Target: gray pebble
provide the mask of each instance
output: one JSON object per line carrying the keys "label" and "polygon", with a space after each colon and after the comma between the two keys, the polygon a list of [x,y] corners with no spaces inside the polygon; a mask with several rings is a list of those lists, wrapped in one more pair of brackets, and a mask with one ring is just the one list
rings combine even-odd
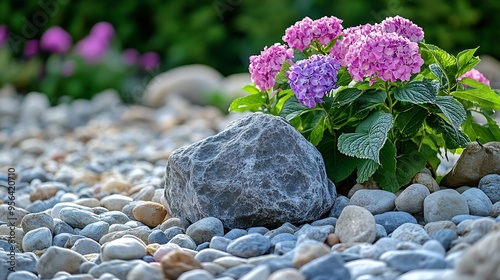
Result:
{"label": "gray pebble", "polygon": [[100,264],[90,269],[89,274],[97,278],[101,277],[104,273],[109,273],[121,280],[125,280],[128,273],[132,268],[144,262],[137,260],[128,261],[119,260],[110,260],[112,261],[107,261]]}
{"label": "gray pebble", "polygon": [[7,280],[38,280],[39,278],[34,273],[27,271],[15,271],[17,272],[13,272],[8,275]]}
{"label": "gray pebble", "polygon": [[204,250],[203,250],[196,254],[195,259],[197,261],[200,263],[204,263],[211,262],[216,259],[219,258],[223,257],[232,256],[229,253],[215,249],[209,248]]}
{"label": "gray pebble", "polygon": [[340,215],[343,209],[348,205],[349,205],[350,201],[348,197],[339,195],[335,200],[334,204],[328,215],[332,217],[338,218]]}
{"label": "gray pebble", "polygon": [[412,223],[416,224],[417,220],[410,214],[405,212],[391,211],[390,212],[386,212],[381,214],[374,215],[375,221],[378,224],[382,225],[385,229],[388,235],[389,234],[393,232],[393,231],[401,225],[405,223]]}
{"label": "gray pebble", "polygon": [[206,217],[190,225],[186,230],[186,234],[191,237],[196,244],[200,244],[204,242],[210,242],[213,236],[224,236],[224,228],[222,222],[218,219],[214,217]]}
{"label": "gray pebble", "polygon": [[76,252],[82,255],[97,253],[99,253],[101,249],[101,245],[97,242],[92,239],[88,238],[82,238],[77,240],[74,244],[71,249]]}
{"label": "gray pebble", "polygon": [[243,229],[234,228],[236,229],[232,229],[223,236],[229,239],[234,240],[238,238],[247,234],[249,233],[245,230]]}
{"label": "gray pebble", "polygon": [[474,215],[463,214],[461,215],[457,215],[452,218],[451,221],[457,225],[464,221],[469,220],[476,220],[484,217],[480,216]]}
{"label": "gray pebble", "polygon": [[227,252],[235,256],[246,258],[254,257],[262,255],[266,253],[270,249],[271,245],[271,241],[266,237],[260,234],[256,233],[252,233],[245,236],[239,238],[233,241],[229,244],[227,248]]}
{"label": "gray pebble", "polygon": [[382,225],[378,224],[376,224],[376,233],[375,240],[379,240],[380,238],[387,237],[388,235],[386,230]]}
{"label": "gray pebble", "polygon": [[42,250],[47,248],[52,245],[52,235],[51,230],[45,227],[35,229],[25,234],[22,243],[23,251],[27,252],[31,252],[37,250]]}
{"label": "gray pebble", "polygon": [[26,233],[32,230],[43,227],[47,228],[52,232],[54,227],[54,223],[53,218],[49,215],[45,213],[32,213],[25,216],[24,217],[21,222],[21,228],[22,226],[24,232]]}
{"label": "gray pebble", "polygon": [[53,234],[53,235],[57,235],[63,233],[67,233],[74,234],[75,232],[73,228],[65,222],[57,218],[54,218],[53,221],[54,221]]}
{"label": "gray pebble", "polygon": [[332,217],[328,217],[318,220],[315,221],[311,223],[311,226],[321,226],[330,225],[334,227],[336,225],[337,219],[338,218]]}
{"label": "gray pebble", "polygon": [[252,227],[247,229],[248,234],[250,234],[257,233],[262,235],[266,234],[269,230],[268,228],[264,227]]}
{"label": "gray pebble", "polygon": [[346,263],[345,266],[349,271],[351,275],[351,279],[358,279],[358,277],[365,275],[379,275],[383,273],[389,269],[386,263],[382,261],[367,259],[359,259],[361,260],[356,260]]}
{"label": "gray pebble", "polygon": [[151,233],[148,237],[148,244],[156,243],[159,244],[166,244],[169,240],[163,231],[162,231],[158,229],[157,230],[153,230]]}
{"label": "gray pebble", "polygon": [[445,257],[446,253],[446,249],[444,247],[439,241],[432,239],[423,244],[422,249],[425,250],[432,252],[434,252],[442,256],[443,257]]}
{"label": "gray pebble", "polygon": [[199,269],[195,269],[183,273],[176,279],[179,280],[210,280],[214,279],[214,276],[205,270]]}
{"label": "gray pebble", "polygon": [[469,208],[470,215],[485,216],[489,215],[489,211],[493,205],[490,199],[484,192],[477,188],[470,188],[461,194],[467,203]]}
{"label": "gray pebble", "polygon": [[453,241],[454,240],[458,237],[456,232],[450,229],[441,229],[434,232],[430,235],[431,239],[435,240],[441,243],[441,244],[444,248],[446,251],[450,248]]}
{"label": "gray pebble", "polygon": [[83,228],[88,225],[94,223],[100,221],[99,216],[91,212],[71,207],[66,207],[61,209],[59,213],[61,220],[65,222],[74,228]]}
{"label": "gray pebble", "polygon": [[177,235],[181,234],[185,234],[185,230],[182,228],[177,226],[173,226],[165,230],[164,232],[168,240],[170,240],[176,236]]}
{"label": "gray pebble", "polygon": [[456,191],[452,189],[445,189],[432,193],[424,199],[424,217],[426,222],[432,222],[444,220],[451,220],[454,216],[464,214],[469,214],[469,210],[468,205],[464,198]]}
{"label": "gray pebble", "polygon": [[271,239],[271,246],[274,247],[277,243],[285,241],[297,241],[297,236],[293,234],[287,233],[282,233],[275,236]]}
{"label": "gray pebble", "polygon": [[129,217],[123,213],[119,211],[108,211],[110,212],[106,212],[99,215],[99,219],[104,222],[108,223],[109,225],[116,224],[124,224],[130,221]]}
{"label": "gray pebble", "polygon": [[196,250],[197,245],[191,237],[185,234],[179,234],[175,236],[167,243],[171,243],[176,244],[183,248],[191,249],[192,250]]}
{"label": "gray pebble", "polygon": [[333,233],[335,228],[331,225],[317,226],[312,226],[308,224],[303,225],[300,229],[294,234],[299,237],[297,238],[302,240],[307,239],[309,239],[321,242],[325,242],[327,237],[330,233]]}
{"label": "gray pebble", "polygon": [[227,247],[233,240],[220,236],[214,236],[211,240],[208,247],[222,251],[226,251],[227,249]]}
{"label": "gray pebble", "polygon": [[93,239],[95,241],[99,242],[100,238],[106,234],[108,233],[109,227],[110,225],[106,222],[102,221],[98,221],[98,222],[93,223],[86,226],[79,232],[79,236],[80,235]]}
{"label": "gray pebble", "polygon": [[400,194],[395,201],[395,206],[398,211],[406,212],[411,214],[418,213],[423,211],[423,206],[424,200],[430,193],[429,189],[425,185],[416,183],[417,184],[412,184],[403,190]]}
{"label": "gray pebble", "polygon": [[446,268],[447,264],[444,258],[433,252],[429,252],[424,250],[414,250],[412,251],[404,250],[402,251],[390,251],[383,254],[380,258],[380,260],[384,261],[391,267],[403,273],[413,270],[418,269],[442,269]]}
{"label": "gray pebble", "polygon": [[44,201],[38,200],[36,200],[36,201],[32,203],[26,207],[26,210],[31,213],[39,213],[46,210],[48,208]]}
{"label": "gray pebble", "polygon": [[492,203],[496,203],[496,202],[500,201],[500,175],[496,174],[490,174],[485,176],[480,180],[480,181],[478,186],[480,190],[482,190],[490,199]]}
{"label": "gray pebble", "polygon": [[325,279],[351,279],[350,273],[348,269],[344,266],[344,262],[338,254],[328,254],[326,255],[315,259],[304,265],[300,268],[300,272],[304,275],[306,279],[316,280]]}
{"label": "gray pebble", "polygon": [[358,206],[363,207],[369,211],[373,214],[379,214],[391,211],[395,208],[396,195],[390,192],[382,190],[360,189],[354,193],[350,200],[350,205],[354,205]]}
{"label": "gray pebble", "polygon": [[283,255],[289,252],[294,251],[292,250],[296,247],[296,243],[298,243],[294,240],[290,240],[286,241],[282,241],[275,244],[274,247],[273,253],[279,255]]}
{"label": "gray pebble", "polygon": [[225,277],[230,277],[233,279],[239,279],[243,276],[251,271],[255,266],[256,265],[248,264],[243,264],[239,265],[229,268],[220,274],[220,276]]}
{"label": "gray pebble", "polygon": [[200,252],[199,251],[209,248],[210,248],[210,242],[205,242],[203,243],[202,243],[198,245],[197,244],[196,251]]}
{"label": "gray pebble", "polygon": [[418,244],[423,244],[430,239],[429,235],[427,233],[421,225],[410,223],[405,223],[397,228],[392,234],[391,237],[400,241],[407,241],[414,242]]}
{"label": "gray pebble", "polygon": [[[24,271],[33,273],[37,273],[36,264],[37,266],[38,258],[32,251],[27,253],[17,253],[15,256],[15,263],[16,271],[21,272],[19,271]],[[7,279],[7,275],[12,272],[8,269],[13,265],[9,262],[13,261],[9,255],[9,252],[0,251],[0,279]]]}

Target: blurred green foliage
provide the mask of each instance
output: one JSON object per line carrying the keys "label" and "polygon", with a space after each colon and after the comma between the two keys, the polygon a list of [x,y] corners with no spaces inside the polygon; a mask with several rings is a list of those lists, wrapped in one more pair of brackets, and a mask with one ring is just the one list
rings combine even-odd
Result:
{"label": "blurred green foliage", "polygon": [[[477,54],[490,54],[500,59],[500,49],[497,45],[500,35],[500,1],[447,0],[443,1],[427,0],[278,0],[271,1],[253,0],[142,0],[105,1],[92,0],[74,2],[64,0],[15,1],[0,1],[0,24],[6,23],[11,31],[27,39],[39,38],[46,29],[54,25],[60,25],[72,34],[74,42],[84,37],[95,23],[101,21],[108,21],[115,27],[121,48],[135,48],[141,52],[155,51],[161,54],[163,71],[182,64],[201,63],[214,67],[226,75],[238,72],[247,72],[248,56],[259,53],[263,47],[280,41],[285,29],[305,16],[316,18],[333,15],[344,20],[344,27],[354,26],[360,24],[378,22],[388,16],[400,15],[413,21],[424,29],[426,42],[438,45],[447,51],[456,54],[459,50],[481,46]],[[23,51],[15,51],[20,58]]]}

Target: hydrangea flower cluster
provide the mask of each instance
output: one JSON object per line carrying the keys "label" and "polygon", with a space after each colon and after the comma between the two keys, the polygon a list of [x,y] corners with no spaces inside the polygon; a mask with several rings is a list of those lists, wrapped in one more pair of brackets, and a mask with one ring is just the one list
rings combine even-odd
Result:
{"label": "hydrangea flower cluster", "polygon": [[291,48],[295,48],[302,51],[310,45],[313,40],[319,41],[322,45],[326,45],[330,43],[330,41],[336,38],[342,34],[342,21],[336,17],[332,16],[330,17],[323,17],[314,21],[307,17],[286,29],[285,34],[282,38]]}
{"label": "hydrangea flower cluster", "polygon": [[424,37],[424,33],[421,27],[418,26],[409,20],[399,16],[389,17],[384,20],[379,24],[382,30],[388,33],[395,33],[399,35],[407,38],[413,42],[418,42],[422,41]]}
{"label": "hydrangea flower cluster", "polygon": [[258,89],[262,91],[266,91],[272,88],[275,82],[276,77],[280,70],[283,64],[287,60],[291,60],[293,56],[293,50],[286,47],[286,46],[277,43],[269,47],[265,47],[263,51],[259,55],[250,57],[249,71],[251,75],[251,79],[256,85]]}
{"label": "hydrangea flower cluster", "polygon": [[378,78],[384,81],[389,81],[394,82],[397,80],[406,81],[410,80],[411,74],[420,72],[420,67],[425,63],[418,52],[418,44],[406,38],[399,36],[394,33],[388,33],[376,32],[367,36],[363,36],[359,39],[350,47],[345,59],[348,66],[348,70],[350,74],[355,81],[363,81],[364,77],[370,77],[370,86]]}
{"label": "hydrangea flower cluster", "polygon": [[334,58],[339,61],[342,66],[346,67],[347,65],[345,58],[349,49],[349,47],[361,37],[366,36],[374,32],[379,32],[380,30],[377,25],[367,24],[348,28],[343,31],[343,39],[336,42],[334,46],[330,50],[330,56]]}
{"label": "hydrangea flower cluster", "polygon": [[316,106],[316,103],[320,103],[327,92],[333,89],[337,88],[337,73],[340,67],[336,60],[328,56],[322,55],[313,55],[305,60],[299,60],[296,64],[292,65],[287,73],[287,77],[291,88],[299,101],[307,107],[312,108]]}
{"label": "hydrangea flower cluster", "polygon": [[458,78],[457,80],[461,80],[464,78],[470,78],[487,85],[490,86],[490,82],[482,73],[475,69],[472,69],[470,70],[459,77]]}
{"label": "hydrangea flower cluster", "polygon": [[54,26],[47,29],[40,39],[40,45],[43,50],[54,53],[63,54],[67,53],[70,49],[72,45],[72,40],[71,35],[62,28],[58,26]]}

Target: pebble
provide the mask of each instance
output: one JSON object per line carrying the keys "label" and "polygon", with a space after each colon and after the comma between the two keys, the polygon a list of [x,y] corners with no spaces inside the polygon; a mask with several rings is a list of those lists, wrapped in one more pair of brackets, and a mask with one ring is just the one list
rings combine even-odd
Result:
{"label": "pebble", "polygon": [[305,278],[309,280],[332,279],[350,279],[350,273],[348,269],[344,266],[344,262],[341,257],[337,254],[329,254],[318,258],[306,264],[300,268],[300,271]]}
{"label": "pebble", "polygon": [[90,238],[97,242],[106,234],[107,234],[110,226],[107,222],[102,221],[98,221],[98,222],[93,223],[86,226],[78,233],[81,235]]}
{"label": "pebble", "polygon": [[306,279],[302,274],[302,273],[297,270],[293,268],[285,268],[274,272],[269,276],[268,280],[285,280],[283,279],[290,280],[306,280]]}
{"label": "pebble", "polygon": [[51,230],[45,227],[32,230],[26,233],[22,241],[22,245],[23,251],[27,252],[31,252],[37,250],[43,250],[49,248],[52,244],[52,235]]}
{"label": "pebble", "polygon": [[424,228],[429,235],[431,235],[436,231],[442,229],[449,229],[455,232],[459,231],[458,230],[457,225],[451,221],[439,221],[435,222],[432,222],[425,224]]}
{"label": "pebble", "polygon": [[166,244],[169,240],[163,231],[159,230],[153,230],[149,236],[148,237],[148,244],[156,243],[161,244]]}
{"label": "pebble", "polygon": [[150,227],[155,227],[162,223],[165,219],[169,219],[170,215],[162,204],[153,202],[143,202],[134,207],[132,211],[134,218]]}
{"label": "pebble", "polygon": [[102,276],[107,273],[111,274],[110,276],[115,277],[111,279],[117,278],[121,280],[125,280],[129,272],[135,267],[140,264],[145,263],[140,260],[136,260],[128,261],[115,259],[115,260],[106,261],[99,264],[90,269],[88,273],[92,275],[93,277],[98,278]]}
{"label": "pebble", "polygon": [[36,274],[33,273],[28,271],[15,271],[17,272],[13,272],[8,275],[7,280],[35,280],[39,279]]}
{"label": "pebble", "polygon": [[359,206],[364,208],[371,212],[373,215],[380,214],[385,212],[394,210],[395,206],[396,195],[390,192],[382,190],[376,190],[362,189],[355,192],[351,198],[349,204]]}
{"label": "pebble", "polygon": [[71,274],[74,274],[79,272],[80,265],[87,261],[84,257],[78,253],[74,251],[69,249],[52,246],[41,256],[37,263],[36,268],[42,279],[48,279],[52,278],[57,272],[61,271],[65,271]]}
{"label": "pebble", "polygon": [[229,239],[234,240],[247,234],[249,233],[246,230],[242,229],[235,228],[233,229],[232,229],[225,234],[224,237]]}
{"label": "pebble", "polygon": [[112,194],[101,199],[101,205],[111,211],[115,210],[117,211],[121,211],[124,206],[133,201],[133,199],[127,196],[119,194]]}
{"label": "pebble", "polygon": [[424,200],[430,193],[429,189],[425,185],[419,184],[412,184],[404,189],[395,200],[395,206],[398,211],[405,212],[412,214],[418,213],[423,211]]}
{"label": "pebble", "polygon": [[218,219],[214,217],[206,217],[191,224],[186,230],[186,234],[190,236],[196,244],[200,244],[204,242],[210,242],[213,237],[217,236],[222,237],[224,234],[224,228],[222,222]]}
{"label": "pebble", "polygon": [[[183,273],[176,279],[179,280],[210,280],[214,279],[214,276],[207,271],[202,269],[195,269]],[[257,279],[266,279],[264,278],[254,278]],[[137,280],[141,280],[138,277]],[[245,279],[243,278],[239,278],[243,280]],[[249,280],[252,278],[248,278]]]}
{"label": "pebble", "polygon": [[469,214],[469,209],[467,203],[463,197],[459,193],[452,189],[445,189],[432,193],[424,199],[424,217],[426,222],[432,222],[444,220],[451,220],[454,216],[462,214]]}
{"label": "pebble", "polygon": [[339,217],[342,211],[350,202],[349,198],[345,196],[339,195],[335,200],[334,204],[332,208],[329,213],[329,216],[337,218]]}
{"label": "pebble", "polygon": [[411,223],[405,223],[400,226],[393,231],[391,237],[400,241],[408,241],[413,242],[419,244],[423,244],[431,238],[429,236],[422,226],[417,224]]}
{"label": "pebble", "polygon": [[396,228],[405,223],[412,223],[416,224],[417,220],[410,214],[405,212],[391,211],[390,212],[386,212],[381,214],[374,215],[375,221],[378,224],[382,225],[385,229],[387,234],[389,234],[393,232]]}
{"label": "pebble", "polygon": [[372,243],[375,239],[376,235],[376,231],[375,220],[373,216],[369,211],[362,207],[353,205],[350,205],[345,207],[338,219],[336,225],[335,229],[335,233],[339,238],[342,243],[357,242],[367,242]]}
{"label": "pebble", "polygon": [[380,260],[384,261],[390,267],[402,273],[417,269],[443,269],[447,267],[447,263],[443,257],[435,253],[422,250],[403,250],[401,251],[393,251],[387,252],[380,256]]}
{"label": "pebble", "polygon": [[441,229],[436,231],[431,234],[430,235],[431,239],[435,240],[441,243],[441,244],[447,252],[450,248],[452,243],[458,236],[456,232],[450,229]]}
{"label": "pebble", "polygon": [[477,188],[470,188],[461,194],[467,203],[469,210],[469,214],[471,215],[484,216],[488,216],[490,210],[493,204],[489,197],[481,190]]}
{"label": "pebble", "polygon": [[60,210],[59,215],[60,219],[65,222],[69,225],[74,228],[78,228],[82,229],[88,225],[100,221],[99,216],[91,212],[71,207],[66,207]]}
{"label": "pebble", "polygon": [[386,263],[382,261],[367,259],[361,259],[345,263],[345,267],[350,271],[351,279],[356,279],[361,276],[366,275],[378,275],[383,273],[389,269]]}
{"label": "pebble", "polygon": [[230,243],[227,247],[227,252],[235,256],[246,258],[258,256],[265,254],[269,250],[271,246],[271,241],[266,237],[260,234],[256,233],[249,233],[248,235],[238,238]]}
{"label": "pebble", "polygon": [[497,203],[500,199],[500,175],[496,174],[491,174],[484,176],[480,181],[478,186],[480,190],[484,192],[491,201],[493,203]]}
{"label": "pebble", "polygon": [[[226,251],[227,249],[227,247],[233,240],[220,236],[214,236],[209,243],[209,248],[217,249],[222,251]],[[198,248],[197,251],[199,251]]]}
{"label": "pebble", "polygon": [[323,243],[313,240],[307,240],[297,245],[298,246],[293,250],[294,254],[292,262],[295,268],[299,268],[308,263],[316,259],[325,255],[329,254],[330,250],[328,246]]}
{"label": "pebble", "polygon": [[121,239],[114,240],[107,243],[102,246],[102,250],[101,257],[103,261],[119,259],[117,260],[123,260],[140,259],[147,254],[146,247],[144,243],[135,238],[119,238]]}
{"label": "pebble", "polygon": [[21,226],[24,232],[26,233],[32,230],[43,227],[47,228],[52,232],[54,228],[54,221],[52,217],[46,213],[30,213],[23,217],[23,218],[21,222]]}
{"label": "pebble", "polygon": [[197,245],[191,237],[185,234],[177,234],[167,243],[172,244],[176,244],[183,248],[194,250],[196,250]]}
{"label": "pebble", "polygon": [[99,253],[101,250],[101,246],[99,243],[92,239],[88,238],[82,238],[77,240],[71,248],[73,250],[78,253],[82,255],[92,254]]}
{"label": "pebble", "polygon": [[168,253],[162,258],[160,263],[164,276],[168,279],[177,279],[184,272],[196,269],[202,269],[201,265],[191,256],[181,251],[174,250]]}
{"label": "pebble", "polygon": [[127,280],[142,280],[146,279],[151,280],[164,280],[163,273],[160,266],[156,265],[151,265],[143,263],[141,263],[131,269],[127,275]]}

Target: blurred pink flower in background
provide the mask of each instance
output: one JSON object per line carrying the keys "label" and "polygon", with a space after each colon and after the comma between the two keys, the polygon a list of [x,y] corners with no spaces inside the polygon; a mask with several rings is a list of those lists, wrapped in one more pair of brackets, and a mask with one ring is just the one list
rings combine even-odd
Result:
{"label": "blurred pink flower in background", "polygon": [[61,72],[64,77],[68,77],[72,75],[73,75],[75,69],[75,65],[74,61],[66,60],[68,61],[64,61],[61,67]]}
{"label": "blurred pink flower in background", "polygon": [[27,58],[29,58],[36,55],[40,52],[40,49],[38,40],[34,39],[26,42],[24,48],[24,56]]}
{"label": "blurred pink flower in background", "polygon": [[129,49],[124,50],[122,54],[123,60],[123,62],[127,65],[133,65],[138,64],[140,60],[140,56],[139,52],[135,49],[133,49],[129,48]]}
{"label": "blurred pink flower in background", "polygon": [[143,69],[145,70],[149,70],[153,69],[158,66],[159,66],[160,60],[160,59],[159,55],[155,52],[147,52],[143,54],[140,60],[140,63]]}
{"label": "blurred pink flower in background", "polygon": [[113,26],[108,22],[99,22],[93,26],[91,31],[90,34],[91,37],[99,38],[100,39],[108,42],[114,37],[115,31]]}
{"label": "blurred pink flower in background", "polygon": [[7,41],[9,32],[7,26],[5,25],[0,25],[0,47],[2,47],[6,41]]}
{"label": "blurred pink flower in background", "polygon": [[40,40],[40,45],[43,50],[54,53],[63,54],[67,53],[71,47],[72,41],[70,34],[60,27],[59,26],[55,26],[46,30],[42,36]]}
{"label": "blurred pink flower in background", "polygon": [[89,63],[97,63],[101,61],[104,57],[108,49],[108,42],[106,42],[97,37],[87,36],[78,42],[76,46],[76,53],[83,58]]}

